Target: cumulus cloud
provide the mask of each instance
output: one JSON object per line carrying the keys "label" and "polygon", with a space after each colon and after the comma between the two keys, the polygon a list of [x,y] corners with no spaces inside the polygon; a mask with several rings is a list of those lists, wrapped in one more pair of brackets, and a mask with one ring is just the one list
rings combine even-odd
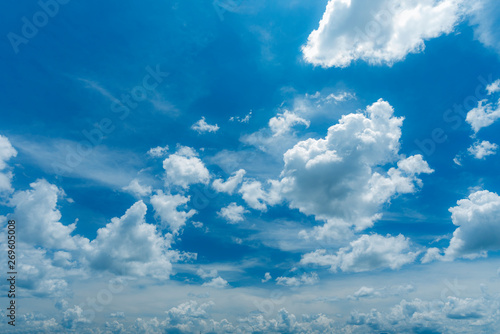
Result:
{"label": "cumulus cloud", "polygon": [[17,156],[17,152],[11,144],[7,137],[0,135],[0,196],[4,196],[13,192],[13,189],[11,185],[12,175],[11,171],[4,171],[7,167],[7,162],[12,158]]}
{"label": "cumulus cloud", "polygon": [[186,211],[179,211],[178,207],[185,207],[191,198],[188,196],[165,194],[162,190],[158,190],[151,198],[151,203],[155,212],[155,217],[161,221],[163,229],[167,227],[175,234],[184,226],[187,220],[197,213],[197,211],[193,209]]}
{"label": "cumulus cloud", "polygon": [[277,284],[280,285],[296,287],[303,285],[313,285],[319,282],[319,278],[317,274],[313,272],[313,273],[310,274],[306,273],[301,274],[303,275],[292,277],[277,277],[276,280]]}
{"label": "cumulus cloud", "polygon": [[486,252],[500,250],[500,240],[497,235],[500,235],[500,197],[495,193],[484,190],[471,193],[466,199],[459,200],[456,206],[449,209],[452,215],[452,223],[458,227],[454,232],[449,246],[445,252],[444,259],[453,259],[458,257],[473,258],[481,256],[486,256]]}
{"label": "cumulus cloud", "polygon": [[372,64],[386,64],[391,65],[395,62],[403,60],[407,54],[421,52],[425,47],[425,41],[453,31],[455,26],[461,18],[463,0],[423,0],[419,1],[407,0],[360,0],[356,1],[346,0],[330,0],[319,24],[319,28],[311,33],[306,44],[302,49],[304,58],[307,62],[324,67],[347,67],[352,62],[359,59]]}
{"label": "cumulus cloud", "polygon": [[310,121],[306,120],[292,112],[285,110],[284,113],[278,115],[274,117],[269,120],[269,126],[274,136],[281,136],[288,133],[294,126],[299,125],[304,125],[306,128],[310,126]]}
{"label": "cumulus cloud", "polygon": [[180,256],[177,252],[170,250],[172,239],[171,233],[163,236],[158,232],[155,226],[145,222],[145,217],[147,210],[146,206],[142,201],[138,201],[128,209],[121,218],[114,218],[104,227],[97,230],[97,237],[91,242],[86,254],[91,267],[96,270],[105,270],[118,275],[149,276],[161,279],[167,279],[172,271],[172,262],[177,260]]}
{"label": "cumulus cloud", "polygon": [[239,191],[243,199],[250,207],[254,209],[263,211],[267,210],[267,204],[271,205],[275,205],[281,201],[280,190],[280,185],[278,181],[274,180],[268,180],[268,190],[264,190],[262,183],[259,181],[244,181]]}
{"label": "cumulus cloud", "polygon": [[244,214],[250,212],[247,210],[242,206],[237,205],[234,201],[228,205],[228,206],[221,209],[218,213],[219,216],[227,220],[229,223],[234,224],[240,222],[244,220]]}
{"label": "cumulus cloud", "polygon": [[88,242],[88,239],[77,236],[71,236],[76,227],[76,223],[65,225],[60,222],[61,218],[61,214],[57,207],[58,198],[64,197],[64,192],[56,186],[48,183],[44,178],[30,184],[31,189],[24,191],[19,191],[14,194],[9,204],[15,207],[14,215],[16,219],[23,222],[23,241],[33,246],[40,246],[51,249],[58,249],[75,250],[85,246]]}
{"label": "cumulus cloud", "polygon": [[266,272],[264,276],[264,279],[261,280],[263,284],[264,283],[267,282],[272,279],[272,277],[270,273],[268,272]]}
{"label": "cumulus cloud", "polygon": [[167,184],[175,185],[187,188],[192,184],[200,183],[204,184],[208,184],[210,177],[209,172],[201,160],[197,157],[197,153],[192,148],[186,147],[180,147],[175,154],[171,155],[163,161],[163,167],[166,172],[166,180]]}
{"label": "cumulus cloud", "polygon": [[478,102],[478,106],[474,108],[468,112],[466,118],[466,122],[470,124],[474,132],[476,133],[482,128],[487,127],[494,123],[500,116],[500,109],[498,101],[495,107],[493,103],[488,103],[487,100],[482,100]]}
{"label": "cumulus cloud", "polygon": [[152,187],[150,186],[145,186],[140,184],[138,179],[133,179],[129,184],[129,185],[123,188],[122,189],[138,197],[142,197],[150,195],[152,191]]}
{"label": "cumulus cloud", "polygon": [[345,272],[360,272],[386,268],[398,269],[404,265],[413,262],[419,253],[410,251],[410,240],[401,235],[396,237],[388,236],[385,237],[377,234],[371,235],[363,235],[356,240],[352,241],[348,247],[341,248],[335,255],[327,253],[325,249],[320,249],[302,256],[301,264],[310,264],[322,266],[329,266],[331,271],[335,272],[339,269]]}
{"label": "cumulus cloud", "polygon": [[164,156],[168,151],[169,147],[167,146],[163,146],[165,147],[157,146],[159,147],[152,148],[147,152],[149,156],[156,158]]}
{"label": "cumulus cloud", "polygon": [[212,186],[217,192],[223,192],[232,195],[235,190],[240,183],[241,183],[246,172],[244,169],[240,169],[237,171],[230,177],[225,182],[221,179],[217,179],[213,181]]}
{"label": "cumulus cloud", "polygon": [[208,124],[205,120],[205,117],[202,117],[201,119],[191,126],[191,129],[201,134],[201,133],[212,132],[214,133],[218,131],[219,130],[219,126],[217,124],[213,125]]}
{"label": "cumulus cloud", "polygon": [[227,281],[221,277],[219,276],[214,278],[211,281],[203,283],[202,286],[211,287],[215,288],[220,289],[227,287],[229,285]]}
{"label": "cumulus cloud", "polygon": [[[431,173],[432,171],[420,155],[405,158],[398,155],[403,118],[394,117],[392,107],[386,101],[380,100],[366,108],[366,114],[358,113],[344,115],[337,124],[330,127],[325,138],[304,140],[298,143],[284,154],[284,167],[280,184],[281,195],[288,201],[290,207],[299,209],[303,214],[314,215],[316,219],[326,221],[327,225],[316,229],[323,237],[339,226],[352,225],[361,230],[372,225],[374,221],[380,218],[379,209],[399,194],[412,193],[422,186],[422,181],[416,176],[421,173]],[[384,173],[382,166],[396,162],[398,167],[393,167]],[[260,188],[254,185],[255,190]]]}
{"label": "cumulus cloud", "polygon": [[476,141],[472,146],[468,148],[468,152],[472,155],[477,159],[483,159],[487,156],[496,154],[497,148],[498,150],[498,145],[493,143],[491,143],[488,141]]}
{"label": "cumulus cloud", "polygon": [[352,311],[346,326],[351,333],[384,332],[409,333],[458,333],[481,332],[487,333],[494,332],[498,325],[498,317],[494,314],[500,305],[498,298],[485,297],[475,298],[448,297],[445,301],[438,300],[428,301],[419,299],[407,300],[403,299],[400,303],[391,308],[388,312],[380,312],[376,308],[367,313]]}

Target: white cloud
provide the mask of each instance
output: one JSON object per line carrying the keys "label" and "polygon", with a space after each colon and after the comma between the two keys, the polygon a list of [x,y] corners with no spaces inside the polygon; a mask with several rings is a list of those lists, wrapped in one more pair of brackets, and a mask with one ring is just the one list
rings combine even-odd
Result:
{"label": "white cloud", "polygon": [[232,121],[237,121],[241,123],[248,123],[250,119],[252,116],[252,112],[250,111],[246,116],[242,118],[238,116],[234,116],[230,117],[229,121],[234,122]]}
{"label": "white cloud", "polygon": [[212,132],[214,133],[218,131],[219,130],[219,126],[217,124],[213,125],[208,124],[205,120],[205,117],[202,117],[201,119],[191,126],[191,129],[201,134],[201,133]]}
{"label": "white cloud", "polygon": [[487,85],[486,89],[488,93],[488,95],[490,95],[494,93],[500,92],[500,79],[498,79],[492,83],[488,85]]}
{"label": "white cloud", "polygon": [[240,222],[244,220],[244,214],[250,212],[247,210],[242,206],[237,205],[234,201],[228,205],[228,206],[221,209],[218,213],[219,216],[227,220],[229,223],[234,224]]}
{"label": "white cloud", "polygon": [[487,156],[496,154],[496,150],[498,149],[498,145],[493,143],[491,143],[488,141],[476,141],[472,146],[468,148],[468,152],[472,155],[477,159],[482,159],[486,157]]}
{"label": "white cloud", "polygon": [[140,184],[138,179],[133,179],[128,186],[127,186],[121,189],[128,192],[138,197],[142,197],[150,195],[152,191],[152,187],[150,186],[144,186]]}
{"label": "white cloud", "polygon": [[187,189],[190,184],[202,183],[203,184],[208,184],[210,177],[209,172],[201,160],[197,157],[197,153],[192,148],[186,147],[180,147],[175,154],[171,155],[163,161],[163,166],[166,172],[166,180],[167,184],[177,185]]}
{"label": "white cloud", "polygon": [[500,22],[500,9],[496,0],[479,0],[471,2],[471,15],[470,22],[474,29],[474,34],[475,38],[485,45],[492,48],[500,53],[500,34],[498,30],[498,25]]}
{"label": "white cloud", "polygon": [[373,234],[374,235],[363,235],[356,240],[352,241],[348,247],[341,248],[335,255],[327,254],[325,249],[320,249],[302,256],[301,264],[313,264],[321,266],[330,266],[330,270],[335,272],[339,269],[345,272],[358,272],[369,271],[378,269],[389,268],[394,270],[414,261],[419,252],[410,252],[410,240],[401,235],[396,237]]}
{"label": "white cloud", "polygon": [[264,283],[267,282],[272,279],[272,277],[270,273],[268,272],[266,272],[264,276],[264,279],[261,280],[263,284]]}
{"label": "white cloud", "polygon": [[274,205],[280,202],[281,200],[279,192],[280,190],[280,185],[278,181],[274,180],[268,180],[268,189],[267,191],[262,188],[262,183],[258,181],[244,181],[239,191],[243,199],[250,207],[254,209],[263,211],[267,210],[267,204]]}
{"label": "white cloud", "polygon": [[197,211],[193,209],[186,211],[179,211],[178,207],[182,206],[183,207],[189,202],[190,198],[178,194],[174,195],[168,194],[164,194],[162,190],[158,190],[156,194],[151,197],[151,203],[155,211],[155,217],[160,219],[163,228],[168,227],[175,235],[184,226],[187,220],[197,213]]}
{"label": "white cloud", "polygon": [[165,147],[157,146],[159,147],[151,148],[147,153],[147,154],[154,158],[162,157],[163,156],[167,153],[169,148],[168,146],[163,146]]}
{"label": "white cloud", "polygon": [[56,186],[49,183],[45,180],[41,179],[30,184],[31,188],[30,190],[16,192],[8,204],[15,206],[14,217],[23,223],[23,241],[34,246],[40,246],[52,249],[58,249],[75,250],[88,244],[88,239],[77,236],[71,236],[76,227],[76,223],[68,225],[64,225],[60,222],[61,214],[57,207],[58,198],[64,197],[64,192]]}
{"label": "white cloud", "polygon": [[458,201],[456,206],[449,209],[452,214],[452,220],[454,225],[459,226],[454,232],[449,246],[445,251],[444,260],[450,260],[460,257],[471,258],[475,258],[481,256],[486,256],[486,252],[500,250],[500,240],[497,235],[500,235],[500,226],[499,222],[500,212],[500,196],[486,190],[482,190],[470,194],[467,199],[463,199]]}
{"label": "white cloud", "polygon": [[[380,100],[366,108],[366,114],[355,113],[342,116],[338,124],[331,126],[326,137],[319,139],[308,139],[298,143],[284,154],[285,165],[281,175],[281,193],[288,202],[291,208],[296,208],[306,215],[314,215],[316,219],[328,221],[324,228],[316,228],[316,232],[326,235],[340,226],[353,225],[360,229],[371,226],[380,216],[379,212],[380,208],[398,194],[412,193],[423,184],[415,175],[433,172],[419,154],[405,159],[398,154],[403,118],[393,117],[393,109],[386,101]],[[397,167],[390,168],[386,173],[381,166],[397,161]]]}
{"label": "white cloud", "polygon": [[487,127],[494,123],[498,119],[500,118],[500,108],[498,104],[494,107],[492,103],[487,103],[486,104],[487,100],[479,101],[478,106],[474,108],[467,113],[466,122],[470,124],[476,134],[481,128]]}
{"label": "white cloud", "polygon": [[307,43],[302,49],[305,61],[325,67],[346,67],[353,61],[360,59],[372,64],[386,64],[391,65],[395,62],[403,60],[407,54],[421,52],[425,47],[424,41],[452,32],[460,19],[462,10],[461,5],[463,0],[444,0],[440,1],[428,0],[415,1],[411,0],[372,0],[362,1],[340,0],[330,0],[327,5],[326,10],[319,24],[319,28],[309,35]]}
{"label": "white cloud", "polygon": [[199,276],[204,279],[209,278],[213,278],[217,277],[218,273],[219,272],[215,269],[212,269],[209,271],[208,272],[204,270],[201,268],[199,268],[196,273]]}
{"label": "white cloud", "polygon": [[178,253],[170,249],[172,241],[172,234],[162,236],[155,226],[145,222],[145,217],[147,210],[146,206],[142,201],[138,201],[120,218],[114,218],[104,227],[97,230],[97,237],[90,243],[90,247],[87,251],[87,258],[91,267],[96,270],[106,270],[117,275],[150,276],[161,279],[167,279],[172,271],[172,263],[181,257]]}
{"label": "white cloud", "polygon": [[307,129],[310,125],[310,121],[306,120],[292,112],[285,110],[284,113],[278,115],[274,117],[269,120],[269,126],[274,136],[281,136],[285,134],[289,133],[292,128],[297,125],[304,125]]}
{"label": "white cloud", "polygon": [[219,276],[215,278],[213,278],[210,282],[206,282],[202,284],[202,286],[211,287],[215,288],[220,289],[224,288],[228,286],[228,282],[221,277]]}
{"label": "white cloud", "polygon": [[4,195],[12,193],[13,189],[11,185],[12,176],[13,176],[11,172],[3,172],[7,167],[7,161],[12,158],[17,156],[17,152],[11,144],[8,138],[4,136],[0,135],[0,196],[4,196]]}
{"label": "white cloud", "polygon": [[232,195],[238,185],[241,183],[246,172],[244,169],[239,169],[225,182],[221,179],[217,179],[213,181],[212,186],[216,191],[220,192],[224,192],[229,194]]}
{"label": "white cloud", "polygon": [[311,285],[315,284],[319,282],[319,278],[317,274],[313,272],[313,273],[310,274],[304,273],[302,275],[294,277],[277,277],[276,280],[277,284],[280,285],[296,287],[303,285]]}

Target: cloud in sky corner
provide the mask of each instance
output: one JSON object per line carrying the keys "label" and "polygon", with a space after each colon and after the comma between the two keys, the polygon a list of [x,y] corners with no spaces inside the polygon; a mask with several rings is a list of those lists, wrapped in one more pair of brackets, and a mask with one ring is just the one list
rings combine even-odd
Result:
{"label": "cloud in sky corner", "polygon": [[330,0],[319,24],[319,28],[310,34],[307,42],[302,49],[304,58],[307,62],[324,67],[346,67],[358,59],[373,64],[383,64],[390,65],[405,58],[408,54],[421,52],[425,47],[424,41],[452,32],[462,16],[462,0],[444,0],[440,1],[430,0],[417,1],[407,0]]}

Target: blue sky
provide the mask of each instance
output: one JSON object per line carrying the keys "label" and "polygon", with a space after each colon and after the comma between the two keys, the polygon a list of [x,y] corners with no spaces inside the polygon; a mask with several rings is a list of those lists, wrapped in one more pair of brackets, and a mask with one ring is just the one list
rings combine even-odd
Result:
{"label": "blue sky", "polygon": [[152,333],[493,333],[499,328],[500,230],[499,129],[500,125],[499,8],[493,0],[368,0],[276,1],[249,0],[118,2],[44,0],[3,6],[1,50],[0,193],[1,246],[6,251],[7,220],[16,219],[18,237],[18,311],[15,331],[3,320],[3,332]]}

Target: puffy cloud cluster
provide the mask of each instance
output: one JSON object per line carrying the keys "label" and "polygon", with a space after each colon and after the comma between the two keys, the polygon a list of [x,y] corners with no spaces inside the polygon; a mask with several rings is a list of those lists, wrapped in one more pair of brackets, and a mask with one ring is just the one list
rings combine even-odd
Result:
{"label": "puffy cloud cluster", "polygon": [[179,211],[177,207],[184,207],[190,199],[190,196],[183,196],[178,194],[174,195],[168,194],[164,194],[162,190],[158,190],[156,194],[152,196],[150,200],[155,212],[155,217],[161,221],[163,229],[167,227],[176,235],[183,226],[184,226],[187,220],[197,213],[197,211],[193,209],[186,211]]}
{"label": "puffy cloud cluster", "polygon": [[472,146],[468,148],[468,152],[472,155],[477,159],[483,159],[487,156],[495,154],[498,148],[498,144],[491,143],[488,141],[476,141]]}
{"label": "puffy cloud cluster", "polygon": [[419,253],[411,251],[411,245],[409,240],[400,234],[396,237],[373,234],[374,235],[363,235],[356,240],[352,241],[348,247],[340,248],[336,254],[327,254],[326,249],[320,249],[303,255],[300,263],[305,265],[310,264],[322,266],[329,266],[331,271],[335,272],[339,269],[344,272],[361,272],[387,268],[394,269],[398,269],[404,265],[413,262]]}
{"label": "puffy cloud cluster", "polygon": [[41,179],[30,184],[31,189],[24,191],[19,191],[15,193],[9,203],[10,205],[15,206],[14,216],[18,220],[23,222],[23,242],[36,246],[52,249],[75,250],[80,249],[88,243],[88,239],[71,235],[76,227],[76,223],[68,225],[64,225],[60,222],[61,214],[57,207],[58,198],[64,197],[64,192],[56,186],[49,183],[45,180]]}
{"label": "puffy cloud cluster", "polygon": [[97,230],[97,237],[90,243],[87,258],[92,268],[96,270],[105,270],[118,275],[149,276],[164,279],[168,278],[172,271],[172,262],[177,261],[182,255],[170,249],[172,241],[172,235],[168,234],[163,237],[154,225],[145,222],[147,207],[142,201],[137,201],[121,218],[114,218],[104,227]]}
{"label": "puffy cloud cluster", "polygon": [[[417,174],[433,172],[420,155],[403,158],[398,154],[403,118],[394,117],[392,107],[386,101],[380,100],[366,108],[366,114],[354,113],[342,116],[338,124],[329,127],[326,138],[305,140],[298,143],[284,154],[284,167],[280,184],[281,195],[288,201],[291,208],[296,208],[306,215],[314,215],[316,219],[327,221],[327,225],[317,231],[327,235],[329,229],[344,225],[353,225],[360,230],[372,225],[374,221],[380,218],[379,212],[382,206],[399,194],[412,193],[422,184]],[[397,165],[384,172],[382,166],[397,161]],[[260,189],[259,186],[254,185],[254,189]]]}
{"label": "puffy cloud cluster", "polygon": [[397,333],[468,333],[472,332],[493,333],[499,325],[498,314],[499,300],[490,296],[485,296],[480,298],[467,298],[449,297],[444,301],[440,300],[426,301],[417,298],[409,301],[403,299],[400,303],[391,308],[388,312],[383,312],[373,309],[367,313],[352,311],[347,327],[350,333],[384,332]]}
{"label": "puffy cloud cluster", "polygon": [[454,233],[449,246],[446,250],[445,257],[449,258],[464,257],[472,258],[484,255],[488,251],[500,250],[500,238],[497,237],[500,235],[500,196],[486,190],[482,190],[470,194],[467,199],[463,199],[458,201],[456,206],[449,209],[452,214],[452,220],[454,225],[458,226]]}
{"label": "puffy cloud cluster", "polygon": [[311,33],[306,44],[302,49],[304,58],[307,62],[324,67],[346,67],[352,62],[359,59],[372,64],[386,64],[390,65],[405,58],[407,54],[421,52],[425,47],[424,41],[452,32],[456,24],[460,21],[463,10],[462,5],[464,0],[417,0],[330,0],[319,24],[319,28]]}
{"label": "puffy cloud cluster", "polygon": [[244,181],[239,191],[243,199],[252,209],[264,211],[267,210],[267,205],[273,205],[277,204],[281,202],[280,187],[280,183],[275,180],[268,180],[267,190],[265,189],[260,181],[248,180],[250,181]]}
{"label": "puffy cloud cluster", "polygon": [[4,171],[7,167],[7,162],[12,158],[17,156],[17,152],[11,144],[7,137],[0,135],[0,196],[4,196],[13,192],[12,185],[11,187],[12,173],[9,171]]}
{"label": "puffy cloud cluster", "polygon": [[276,280],[277,284],[280,285],[296,287],[303,285],[311,285],[315,284],[319,282],[319,278],[317,274],[313,272],[313,273],[310,274],[306,273],[301,274],[303,275],[292,277],[277,277]]}
{"label": "puffy cloud cluster", "polygon": [[213,125],[208,124],[205,120],[205,117],[202,117],[201,119],[191,126],[191,129],[201,134],[201,133],[212,132],[214,133],[218,131],[219,130],[219,126],[217,124]]}
{"label": "puffy cloud cluster", "polygon": [[234,224],[240,222],[244,220],[244,214],[250,212],[247,210],[242,206],[237,205],[234,201],[228,205],[228,206],[221,209],[218,213],[219,216],[227,220],[229,223]]}
{"label": "puffy cloud cluster", "polygon": [[269,126],[274,136],[281,136],[288,133],[294,126],[299,125],[303,125],[306,127],[310,127],[310,122],[292,112],[285,110],[284,113],[278,115],[274,117],[269,120]]}
{"label": "puffy cloud cluster", "polygon": [[210,177],[209,171],[198,157],[198,155],[192,148],[186,147],[180,147],[175,154],[172,154],[163,161],[163,167],[166,172],[166,183],[169,185],[176,185],[186,189],[192,184],[200,183],[204,184],[208,184]]}
{"label": "puffy cloud cluster", "polygon": [[452,223],[458,227],[454,232],[448,248],[445,249],[443,255],[441,250],[437,248],[429,248],[422,260],[423,263],[439,260],[450,261],[456,258],[464,258],[473,259],[479,257],[486,257],[488,251],[495,251],[500,250],[500,240],[498,236],[500,233],[500,196],[486,190],[472,192],[466,199],[459,200],[456,206],[449,209],[452,214]]}
{"label": "puffy cloud cluster", "polygon": [[470,124],[474,132],[476,133],[482,128],[487,127],[494,123],[498,119],[500,118],[500,107],[498,101],[495,106],[493,102],[487,102],[487,100],[482,100],[477,104],[479,105],[468,112],[466,118],[466,122]]}

